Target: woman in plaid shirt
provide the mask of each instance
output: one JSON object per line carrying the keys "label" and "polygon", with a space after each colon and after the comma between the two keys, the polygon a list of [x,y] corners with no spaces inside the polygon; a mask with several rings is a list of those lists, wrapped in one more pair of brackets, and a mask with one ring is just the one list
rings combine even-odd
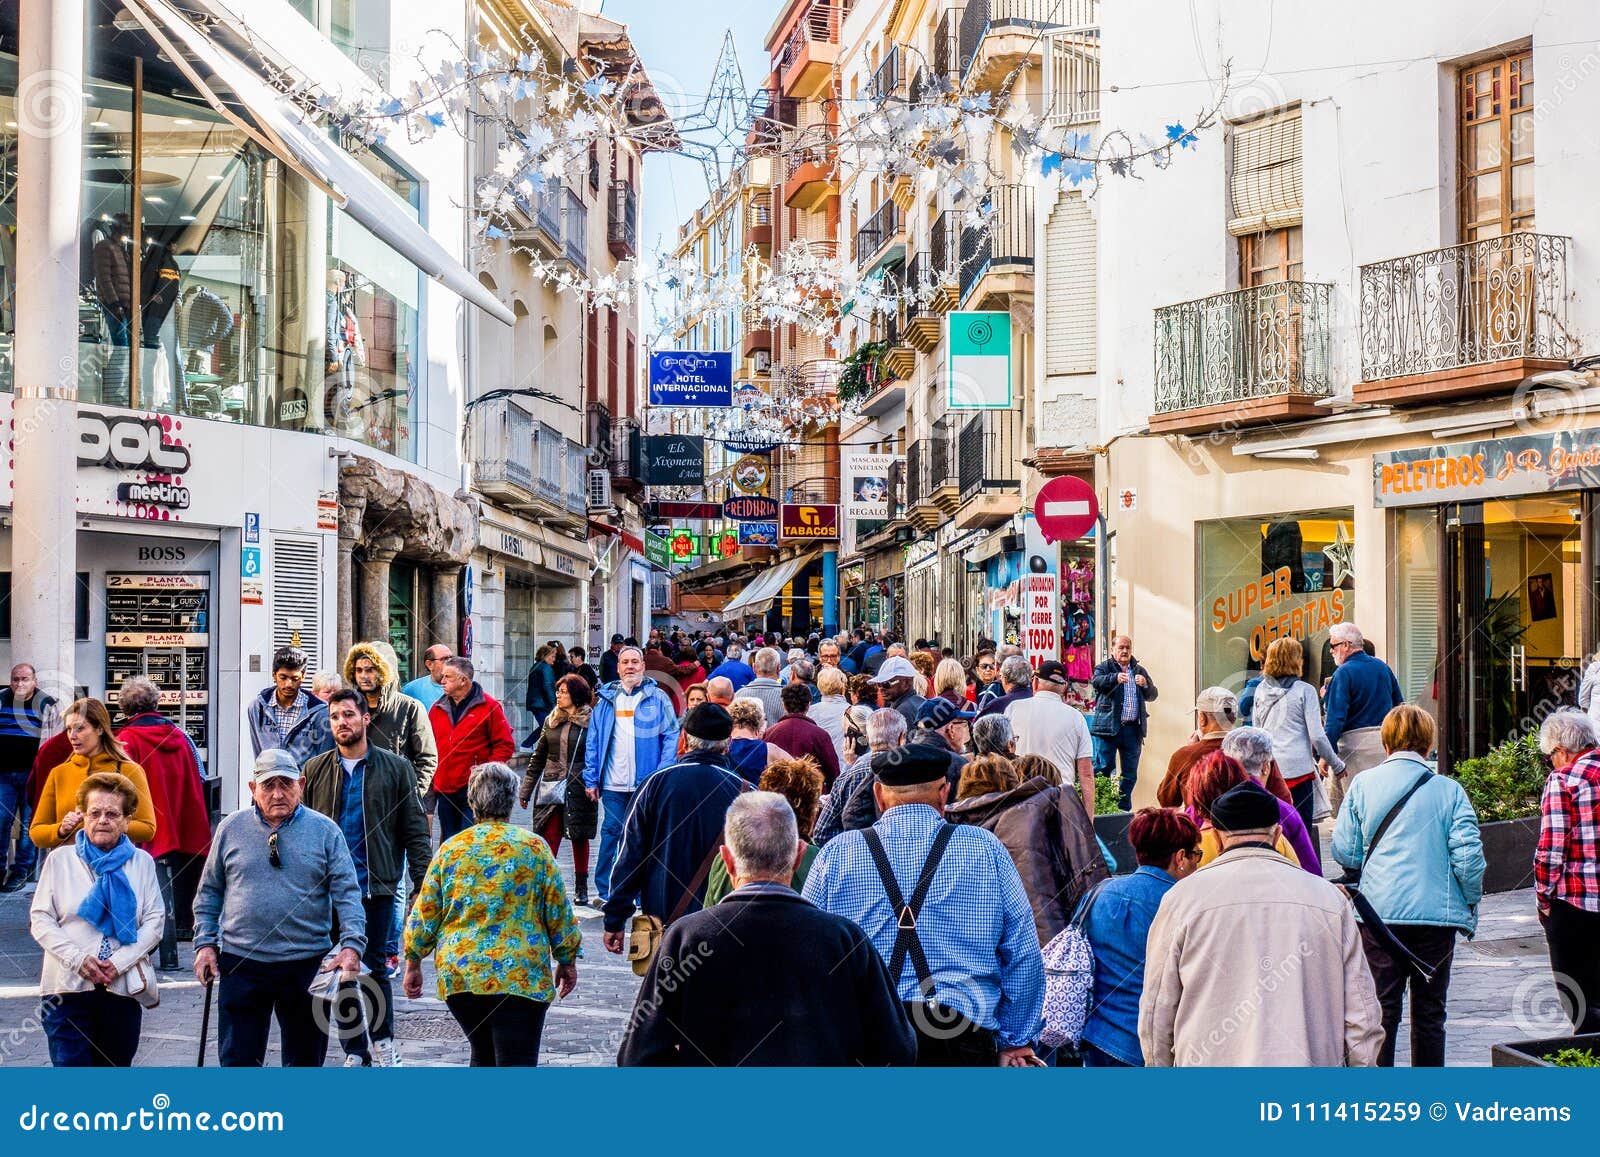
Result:
{"label": "woman in plaid shirt", "polygon": [[1600,752],[1595,723],[1582,712],[1566,708],[1547,717],[1540,728],[1539,747],[1552,767],[1541,798],[1541,829],[1534,863],[1538,911],[1547,936],[1551,963],[1559,995],[1578,1034],[1600,1032]]}

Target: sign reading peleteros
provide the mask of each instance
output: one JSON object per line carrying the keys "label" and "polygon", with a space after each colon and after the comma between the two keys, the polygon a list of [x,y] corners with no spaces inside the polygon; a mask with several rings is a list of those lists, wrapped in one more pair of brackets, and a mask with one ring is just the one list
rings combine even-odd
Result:
{"label": "sign reading peleteros", "polygon": [[1441,447],[1420,447],[1373,456],[1374,503],[1379,507],[1415,506],[1600,487],[1600,436],[1593,431],[1562,431],[1551,433],[1467,442]]}

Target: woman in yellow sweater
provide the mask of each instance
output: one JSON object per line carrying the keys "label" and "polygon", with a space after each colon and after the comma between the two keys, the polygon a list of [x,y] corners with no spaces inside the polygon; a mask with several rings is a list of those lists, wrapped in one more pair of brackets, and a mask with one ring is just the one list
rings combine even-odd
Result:
{"label": "woman in yellow sweater", "polygon": [[101,772],[117,772],[131,780],[138,791],[138,804],[127,826],[127,835],[134,844],[147,844],[154,838],[156,823],[146,774],[138,764],[129,760],[113,734],[109,712],[100,700],[91,698],[74,701],[61,716],[74,755],[49,773],[28,831],[33,843],[41,849],[53,849],[72,840],[84,822],[76,803],[79,788],[89,775]]}

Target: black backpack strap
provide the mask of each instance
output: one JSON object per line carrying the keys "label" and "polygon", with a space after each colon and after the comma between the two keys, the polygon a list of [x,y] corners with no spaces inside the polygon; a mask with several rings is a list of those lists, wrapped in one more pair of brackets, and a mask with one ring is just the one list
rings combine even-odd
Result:
{"label": "black backpack strap", "polygon": [[870,827],[864,831],[867,844],[896,918],[897,934],[888,967],[891,982],[897,985],[907,956],[911,959],[923,998],[931,999],[934,989],[932,973],[916,929],[917,918],[957,825],[943,822],[926,857],[910,900],[905,900],[894,875],[883,844],[877,832]]}

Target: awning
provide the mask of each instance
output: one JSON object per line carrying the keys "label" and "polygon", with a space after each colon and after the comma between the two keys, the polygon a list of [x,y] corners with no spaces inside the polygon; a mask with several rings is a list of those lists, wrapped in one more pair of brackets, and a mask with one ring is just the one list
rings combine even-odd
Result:
{"label": "awning", "polygon": [[[323,190],[343,211],[439,283],[504,324],[514,325],[515,315],[413,218],[409,207],[286,98],[271,88],[249,65],[218,44],[169,5],[166,0],[124,0],[128,8],[210,105],[289,167]],[[219,89],[231,91],[233,99],[249,116],[217,94]]]}
{"label": "awning", "polygon": [[724,619],[735,618],[764,613],[798,572],[816,557],[818,552],[814,551],[779,562],[775,567],[759,574],[748,586],[725,605],[722,612]]}

